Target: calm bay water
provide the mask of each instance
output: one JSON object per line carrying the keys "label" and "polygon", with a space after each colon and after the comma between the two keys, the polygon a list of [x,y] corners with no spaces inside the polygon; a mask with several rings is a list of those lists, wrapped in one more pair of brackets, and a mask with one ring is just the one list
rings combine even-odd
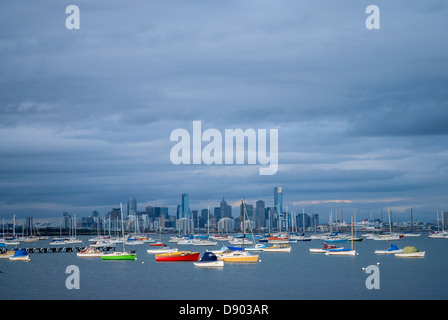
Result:
{"label": "calm bay water", "polygon": [[[410,244],[427,253],[424,258],[398,258],[391,255],[374,255],[374,249],[389,249],[391,242],[368,240],[353,243],[359,255],[354,257],[342,256],[329,256],[309,253],[309,248],[322,248],[321,240],[293,243],[291,253],[260,253],[261,262],[254,264],[226,264],[223,269],[204,269],[195,267],[192,262],[155,262],[154,254],[146,254],[149,244],[126,247],[137,252],[137,261],[103,261],[99,258],[81,258],[76,256],[76,252],[64,253],[30,253],[31,262],[15,262],[0,258],[0,300],[19,299],[23,300],[46,299],[138,299],[165,300],[246,300],[353,299],[448,299],[448,239],[428,239],[426,233],[417,238],[411,237],[392,242],[401,248]],[[365,283],[368,276],[361,268],[379,263],[380,273],[380,289],[367,289]],[[80,271],[80,289],[67,290],[65,284],[68,275],[65,271],[68,265],[77,265]],[[228,242],[218,242],[218,246],[212,247],[178,245],[180,250],[200,251],[201,255],[206,249],[217,250]],[[47,241],[40,241],[35,244],[22,244],[18,247],[50,247]],[[80,237],[86,246],[89,237]],[[168,241],[169,235],[164,235],[162,240]],[[351,246],[347,241],[344,246]],[[117,248],[121,248],[121,244],[117,244]]]}

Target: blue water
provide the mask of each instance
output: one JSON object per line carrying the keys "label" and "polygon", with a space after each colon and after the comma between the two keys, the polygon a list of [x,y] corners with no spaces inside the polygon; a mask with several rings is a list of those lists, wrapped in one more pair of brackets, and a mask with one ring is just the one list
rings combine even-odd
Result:
{"label": "blue water", "polygon": [[[260,253],[261,262],[254,264],[226,264],[223,269],[204,269],[196,267],[190,262],[155,262],[154,255],[145,253],[150,244],[135,246],[126,248],[137,251],[137,261],[103,261],[99,258],[78,258],[75,252],[67,253],[30,253],[31,262],[15,262],[0,258],[0,299],[140,299],[163,300],[240,300],[339,299],[448,299],[448,239],[428,239],[424,233],[420,238],[406,238],[393,242],[400,248],[409,245],[415,246],[421,251],[426,251],[425,258],[398,258],[391,255],[374,255],[374,249],[389,249],[391,242],[367,240],[354,243],[359,255],[354,257],[344,256],[329,256],[309,253],[309,249],[322,247],[320,239],[292,244],[292,251],[288,253]],[[367,289],[365,283],[368,276],[361,268],[379,263],[380,273],[380,289]],[[67,289],[65,283],[68,276],[65,272],[68,265],[77,265],[80,271],[80,289]],[[225,242],[218,242],[217,247],[210,247],[179,245],[179,249],[203,252],[207,249],[218,250]],[[48,241],[41,241],[35,244],[23,244],[18,247],[48,247]],[[86,245],[89,237],[81,237]],[[166,242],[169,236],[163,236]]]}

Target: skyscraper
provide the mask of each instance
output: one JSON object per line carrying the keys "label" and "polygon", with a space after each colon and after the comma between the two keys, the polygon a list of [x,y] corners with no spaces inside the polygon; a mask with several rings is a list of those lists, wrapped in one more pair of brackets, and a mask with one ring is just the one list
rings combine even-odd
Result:
{"label": "skyscraper", "polygon": [[256,224],[256,228],[260,227],[262,228],[266,226],[265,207],[265,202],[262,200],[258,200],[256,203],[256,214],[255,212],[256,217],[255,220]]}
{"label": "skyscraper", "polygon": [[220,217],[223,218],[232,218],[232,207],[229,205],[228,205],[223,196],[223,199],[220,204]]}
{"label": "skyscraper", "polygon": [[189,210],[189,195],[187,194],[182,194],[182,218],[188,218],[190,217]]}
{"label": "skyscraper", "polygon": [[274,206],[278,214],[281,215],[283,212],[283,198],[282,187],[275,187],[274,190]]}
{"label": "skyscraper", "polygon": [[128,216],[132,215],[136,215],[137,211],[137,202],[136,198],[132,197],[131,198],[127,205],[127,212]]}

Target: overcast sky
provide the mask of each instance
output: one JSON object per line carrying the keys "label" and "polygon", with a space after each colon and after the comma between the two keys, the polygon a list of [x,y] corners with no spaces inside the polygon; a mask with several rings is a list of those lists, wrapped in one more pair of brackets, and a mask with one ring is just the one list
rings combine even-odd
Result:
{"label": "overcast sky", "polygon": [[[261,198],[272,207],[274,186],[283,186],[284,206],[291,210],[320,213],[325,220],[331,210],[343,208],[345,216],[357,211],[358,218],[379,217],[380,208],[390,206],[396,216],[407,220],[412,207],[416,219],[435,220],[437,210],[448,210],[448,6],[445,0],[408,1],[312,0],[238,0],[28,1],[0,1],[0,218],[25,217],[60,217],[64,210],[84,217],[96,209],[102,214],[135,196],[140,211],[148,205],[167,205],[172,216],[183,192],[189,194],[191,210],[218,206],[223,196],[234,206],[243,196],[250,204]],[[203,129],[279,129],[279,170],[274,176],[259,176],[259,165],[173,165],[170,160],[170,133],[177,128],[192,130],[193,120],[201,120]],[[368,30],[365,26],[366,8],[371,3],[380,8],[380,30]],[[65,8],[73,3],[80,8],[80,29],[67,30]]]}

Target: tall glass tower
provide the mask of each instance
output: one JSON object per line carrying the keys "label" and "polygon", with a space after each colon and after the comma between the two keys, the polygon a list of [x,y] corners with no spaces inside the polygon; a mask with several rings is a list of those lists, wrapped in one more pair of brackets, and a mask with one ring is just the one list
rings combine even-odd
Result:
{"label": "tall glass tower", "polygon": [[276,210],[278,215],[281,215],[283,212],[283,198],[282,187],[275,187],[274,190],[274,206]]}
{"label": "tall glass tower", "polygon": [[182,218],[189,218],[189,195],[187,194],[182,194]]}

